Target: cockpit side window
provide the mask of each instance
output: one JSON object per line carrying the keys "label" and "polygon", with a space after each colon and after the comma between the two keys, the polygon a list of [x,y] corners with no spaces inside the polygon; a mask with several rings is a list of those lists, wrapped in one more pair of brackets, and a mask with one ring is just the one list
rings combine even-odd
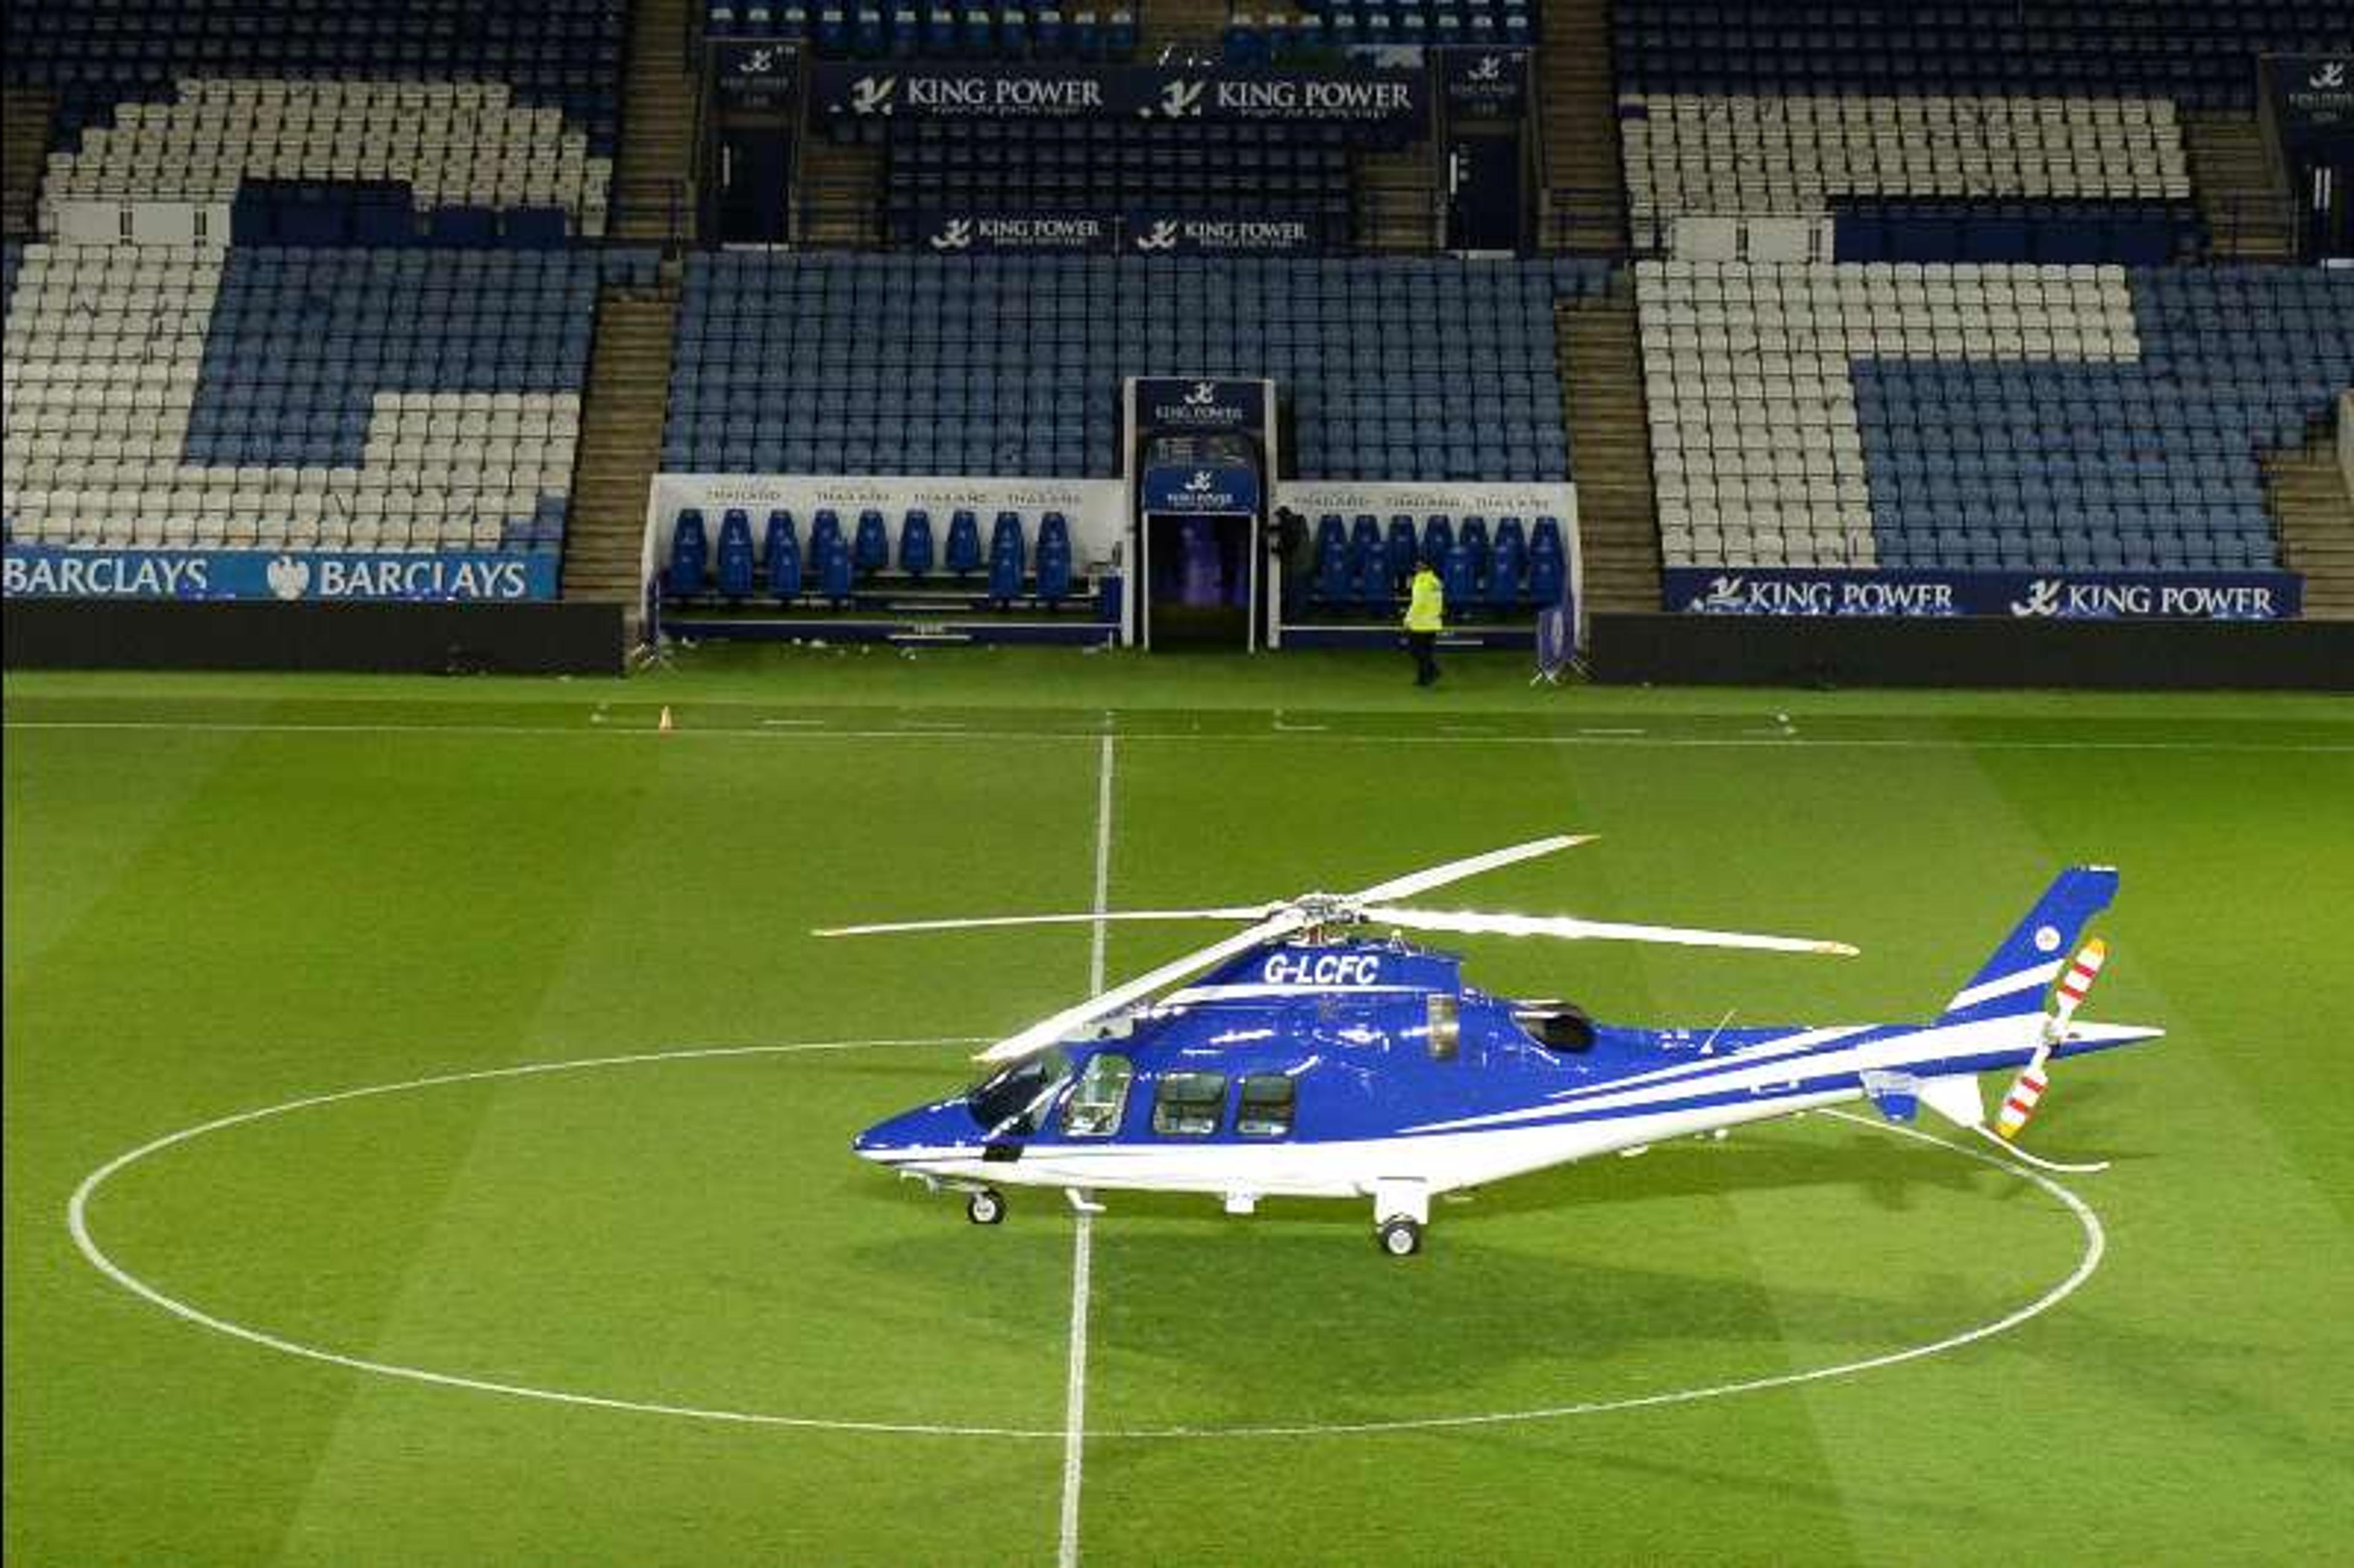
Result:
{"label": "cockpit side window", "polygon": [[1223,1110],[1227,1080],[1226,1074],[1209,1072],[1171,1072],[1161,1076],[1156,1093],[1152,1119],[1153,1131],[1163,1136],[1206,1137],[1215,1132]]}
{"label": "cockpit side window", "polygon": [[992,1137],[1025,1137],[1036,1131],[1055,1094],[1070,1077],[1071,1066],[1067,1054],[1056,1048],[1021,1059],[973,1088],[967,1097],[968,1110],[985,1133]]}
{"label": "cockpit side window", "polygon": [[1099,1052],[1090,1059],[1063,1108],[1062,1128],[1066,1135],[1076,1138],[1108,1138],[1118,1131],[1133,1076],[1133,1064],[1128,1056],[1113,1052]]}
{"label": "cockpit side window", "polygon": [[1235,1131],[1245,1138],[1281,1138],[1289,1136],[1293,1128],[1296,1106],[1296,1084],[1290,1076],[1280,1073],[1245,1075],[1240,1082]]}

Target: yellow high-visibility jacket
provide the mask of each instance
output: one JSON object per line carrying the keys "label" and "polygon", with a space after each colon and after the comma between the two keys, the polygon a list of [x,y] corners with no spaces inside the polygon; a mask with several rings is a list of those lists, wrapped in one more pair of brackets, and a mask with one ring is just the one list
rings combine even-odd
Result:
{"label": "yellow high-visibility jacket", "polygon": [[1411,632],[1437,632],[1443,629],[1444,590],[1438,575],[1426,566],[1417,569],[1411,581],[1410,598],[1405,619],[1405,629]]}

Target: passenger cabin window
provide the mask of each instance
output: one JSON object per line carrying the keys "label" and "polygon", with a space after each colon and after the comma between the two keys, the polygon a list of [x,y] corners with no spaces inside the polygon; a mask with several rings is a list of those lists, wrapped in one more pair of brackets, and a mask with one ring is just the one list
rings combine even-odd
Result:
{"label": "passenger cabin window", "polygon": [[1159,1083],[1151,1122],[1156,1134],[1182,1137],[1206,1137],[1215,1132],[1223,1108],[1227,1079],[1224,1073],[1178,1072],[1163,1075]]}
{"label": "passenger cabin window", "polygon": [[1116,1053],[1101,1052],[1091,1058],[1074,1088],[1063,1110],[1063,1131],[1074,1138],[1107,1138],[1117,1133],[1134,1073],[1130,1058]]}
{"label": "passenger cabin window", "polygon": [[1433,994],[1426,998],[1426,1027],[1429,1054],[1434,1060],[1451,1061],[1457,1058],[1459,1049],[1459,1001],[1455,996]]}
{"label": "passenger cabin window", "polygon": [[1294,1123],[1296,1087],[1294,1079],[1283,1074],[1245,1075],[1240,1082],[1235,1125],[1236,1134],[1248,1138],[1280,1138],[1289,1136]]}

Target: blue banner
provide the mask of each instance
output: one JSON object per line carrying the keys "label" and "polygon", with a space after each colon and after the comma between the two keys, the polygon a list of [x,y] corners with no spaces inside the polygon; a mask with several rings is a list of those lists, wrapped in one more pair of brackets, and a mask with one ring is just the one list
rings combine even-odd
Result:
{"label": "blue banner", "polygon": [[1261,381],[1145,377],[1136,381],[1136,414],[1140,433],[1236,431],[1257,438],[1264,429],[1266,416],[1265,386]]}
{"label": "blue banner", "polygon": [[554,552],[401,552],[127,549],[80,549],[9,546],[0,565],[6,598],[229,599],[465,601],[514,602],[558,597],[558,563]]}
{"label": "blue banner", "polygon": [[2296,618],[2302,610],[2302,577],[2283,572],[1970,572],[1820,569],[1803,567],[1670,567],[1663,574],[1663,605],[1670,612],[1782,616],[1933,618],[1978,616],[2053,619],[2153,619],[2267,620]]}
{"label": "blue banner", "polygon": [[2269,56],[2260,61],[2267,105],[2283,145],[2296,152],[2341,151],[2354,143],[2354,56]]}
{"label": "blue banner", "polygon": [[1524,49],[1447,48],[1438,52],[1440,90],[1451,120],[1520,120],[1525,111],[1529,57]]}
{"label": "blue banner", "polygon": [[1113,254],[1119,249],[1120,227],[1117,218],[1098,214],[1051,214],[924,209],[910,215],[907,233],[914,246],[942,255],[1013,253]]}
{"label": "blue banner", "polygon": [[1429,77],[1418,69],[1278,70],[1208,67],[906,61],[883,64],[820,61],[811,71],[813,101],[825,115],[865,120],[980,119],[1097,119],[1296,122],[1366,126],[1413,137],[1427,128],[1430,102]]}
{"label": "blue banner", "polygon": [[789,111],[796,106],[800,76],[800,53],[798,44],[776,39],[713,39],[709,44],[712,77],[720,104],[724,110],[748,111]]}
{"label": "blue banner", "polygon": [[1154,513],[1256,514],[1260,496],[1257,475],[1247,464],[1222,461],[1195,466],[1157,463],[1145,469],[1140,488],[1142,510]]}
{"label": "blue banner", "polygon": [[1136,253],[1180,256],[1214,255],[1259,256],[1311,254],[1323,248],[1323,224],[1310,218],[1210,217],[1178,214],[1161,209],[1131,208],[1123,220],[1124,249]]}

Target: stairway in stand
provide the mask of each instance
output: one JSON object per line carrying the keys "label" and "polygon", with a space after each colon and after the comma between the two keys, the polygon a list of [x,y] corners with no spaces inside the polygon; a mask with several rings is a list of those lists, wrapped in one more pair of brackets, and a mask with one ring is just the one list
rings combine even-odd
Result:
{"label": "stairway in stand", "polygon": [[608,283],[600,288],[566,539],[561,585],[564,599],[626,604],[633,637],[639,615],[642,541],[651,481],[660,463],[679,292],[676,284],[631,289]]}
{"label": "stairway in stand", "polygon": [[2277,522],[2283,567],[2305,577],[2304,612],[2309,618],[2354,619],[2354,505],[2337,454],[2335,431],[2325,429],[2301,447],[2268,453],[2263,460],[2269,508]]}
{"label": "stairway in stand", "polygon": [[1427,254],[1441,247],[1445,223],[1439,207],[1432,143],[1424,141],[1394,153],[1360,154],[1354,157],[1352,180],[1354,240],[1358,249]]}
{"label": "stairway in stand", "polygon": [[1555,333],[1576,493],[1585,597],[1589,609],[1601,611],[1657,611],[1661,606],[1660,556],[1632,274],[1614,273],[1607,294],[1555,305]]}
{"label": "stairway in stand", "polygon": [[793,237],[800,245],[822,247],[873,247],[883,243],[882,213],[883,149],[878,145],[836,143],[820,131],[803,132],[796,158]]}
{"label": "stairway in stand", "polygon": [[2279,175],[2275,172],[2257,122],[2252,117],[2213,115],[2186,119],[2184,132],[2194,191],[2218,260],[2285,261],[2293,259],[2296,249],[2293,212]]}
{"label": "stairway in stand", "polygon": [[[1140,0],[1130,6],[1137,16],[1139,42],[1135,58],[1140,63],[1156,63],[1169,48],[1209,59],[1218,58],[1222,33],[1229,19],[1230,0]],[[1098,6],[1099,14],[1115,7]]]}
{"label": "stairway in stand", "polygon": [[12,84],[0,92],[0,233],[12,239],[29,238],[37,234],[37,195],[45,166],[52,121],[53,99],[46,90]]}
{"label": "stairway in stand", "polygon": [[1540,238],[1543,249],[1600,254],[1617,254],[1627,242],[1627,217],[1611,40],[1611,0],[1547,0],[1543,14],[1543,32],[1536,53],[1543,176],[1548,188],[1539,194]]}
{"label": "stairway in stand", "polygon": [[619,153],[616,159],[610,233],[623,238],[692,241],[695,231],[695,143],[699,81],[686,61],[687,0],[633,0]]}

